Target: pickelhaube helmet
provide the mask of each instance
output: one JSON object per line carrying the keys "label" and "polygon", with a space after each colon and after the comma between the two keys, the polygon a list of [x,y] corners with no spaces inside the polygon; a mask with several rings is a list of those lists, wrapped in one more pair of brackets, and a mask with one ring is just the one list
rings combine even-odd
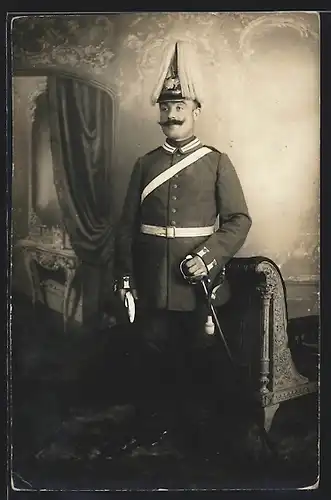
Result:
{"label": "pickelhaube helmet", "polygon": [[168,70],[166,77],[163,84],[162,89],[157,102],[172,101],[181,100],[184,98],[182,93],[182,89],[179,78],[178,71],[178,45],[176,42],[175,50],[170,64]]}
{"label": "pickelhaube helmet", "polygon": [[152,104],[169,101],[178,101],[186,99],[196,100],[201,105],[203,100],[202,95],[200,77],[196,58],[196,54],[191,44],[183,41],[178,41],[169,46],[164,56],[159,77],[156,86],[152,95]]}

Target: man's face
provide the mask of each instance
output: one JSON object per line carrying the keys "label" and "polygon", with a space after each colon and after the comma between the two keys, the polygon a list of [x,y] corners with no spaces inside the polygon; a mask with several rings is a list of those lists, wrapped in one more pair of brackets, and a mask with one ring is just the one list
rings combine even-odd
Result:
{"label": "man's face", "polygon": [[169,138],[175,140],[184,140],[191,137],[194,132],[194,125],[200,113],[200,109],[193,100],[183,100],[181,101],[170,101],[159,103],[160,115],[160,119],[159,124],[160,124],[164,134]]}

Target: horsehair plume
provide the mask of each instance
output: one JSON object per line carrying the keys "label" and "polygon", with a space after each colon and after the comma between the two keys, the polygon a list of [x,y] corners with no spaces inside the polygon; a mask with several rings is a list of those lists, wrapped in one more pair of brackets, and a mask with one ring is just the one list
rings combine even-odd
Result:
{"label": "horsehair plume", "polygon": [[175,52],[175,43],[170,43],[165,47],[163,55],[162,62],[157,82],[151,96],[152,105],[156,104],[161,93],[163,87],[164,81],[167,75],[173,56]]}
{"label": "horsehair plume", "polygon": [[178,56],[178,74],[180,82],[183,97],[188,98],[195,98],[195,96],[192,96],[192,90],[190,84],[190,65],[188,59],[188,53],[189,51],[183,42],[178,42],[177,46]]}
{"label": "horsehair plume", "polygon": [[178,57],[178,74],[181,86],[183,98],[184,97],[188,99],[197,100],[201,105],[203,101],[203,94],[200,74],[198,66],[197,56],[192,45],[187,42],[181,41],[177,43]]}

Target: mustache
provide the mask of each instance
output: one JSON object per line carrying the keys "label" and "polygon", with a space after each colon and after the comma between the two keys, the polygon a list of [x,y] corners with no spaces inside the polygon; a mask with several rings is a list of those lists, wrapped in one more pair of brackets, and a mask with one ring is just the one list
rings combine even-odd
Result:
{"label": "mustache", "polygon": [[168,119],[168,120],[161,122],[162,121],[157,122],[159,123],[159,125],[163,126],[178,125],[182,125],[184,122],[184,120],[172,119]]}

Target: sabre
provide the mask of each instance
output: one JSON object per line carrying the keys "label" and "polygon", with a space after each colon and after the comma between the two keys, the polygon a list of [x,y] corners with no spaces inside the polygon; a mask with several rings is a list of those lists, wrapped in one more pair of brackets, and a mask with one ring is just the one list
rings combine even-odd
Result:
{"label": "sabre", "polygon": [[205,326],[206,334],[213,335],[215,331],[215,324],[219,335],[222,341],[228,357],[233,367],[235,367],[235,363],[226,340],[218,319],[216,311],[211,301],[211,292],[209,291],[205,276],[201,279],[193,279],[187,276],[183,270],[183,266],[186,261],[192,258],[192,255],[188,255],[180,264],[180,270],[185,280],[192,284],[201,283],[207,302],[209,310],[211,314],[209,314]]}
{"label": "sabre", "polygon": [[[231,353],[223,332],[218,319],[217,314],[213,305],[211,302],[211,295],[208,289],[205,278],[200,281],[207,300],[208,302],[208,306],[211,313],[211,317],[212,318],[208,317],[206,325],[207,326],[211,326],[212,322],[216,327],[220,337],[221,337],[223,344],[229,359],[230,360],[232,365],[234,366],[235,364],[234,360]],[[211,319],[212,321],[209,320]],[[212,334],[214,333],[213,331]]]}

